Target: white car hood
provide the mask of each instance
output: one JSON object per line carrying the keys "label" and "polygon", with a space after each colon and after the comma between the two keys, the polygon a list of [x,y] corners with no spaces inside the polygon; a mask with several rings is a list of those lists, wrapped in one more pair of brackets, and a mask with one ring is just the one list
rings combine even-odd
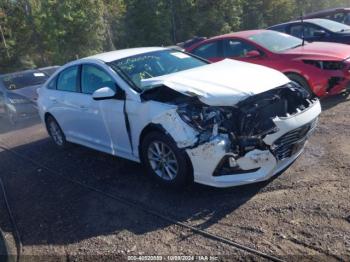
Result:
{"label": "white car hood", "polygon": [[232,106],[245,99],[250,96],[255,95],[286,84],[291,81],[286,76],[276,70],[254,64],[231,60],[230,58],[223,61],[167,75],[142,80],[142,87],[152,87],[164,85],[183,94],[190,96],[198,96],[203,103],[214,106]]}

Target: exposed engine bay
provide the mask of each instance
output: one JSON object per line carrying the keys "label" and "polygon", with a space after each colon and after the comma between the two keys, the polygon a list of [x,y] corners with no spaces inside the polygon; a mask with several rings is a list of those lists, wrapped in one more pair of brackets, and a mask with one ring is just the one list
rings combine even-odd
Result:
{"label": "exposed engine bay", "polygon": [[[268,91],[248,98],[232,107],[215,107],[204,104],[199,99],[187,97],[181,94],[173,95],[177,92],[170,89],[166,91],[172,93],[167,100],[163,88],[162,102],[172,102],[178,105],[177,112],[183,121],[199,132],[198,141],[194,147],[220,134],[227,134],[232,142],[232,148],[237,155],[242,155],[251,150],[256,148],[265,150],[266,146],[262,139],[268,134],[276,132],[276,126],[272,120],[276,117],[287,117],[304,110],[313,103],[312,98],[300,87],[293,83],[290,83],[285,86]],[[159,89],[155,94],[159,95]]]}
{"label": "exposed engine bay", "polygon": [[276,124],[280,121],[287,122],[318,102],[317,98],[313,97],[307,92],[295,83],[289,83],[283,86],[258,94],[249,97],[232,106],[209,106],[199,100],[198,96],[187,96],[164,86],[149,90],[141,97],[145,100],[152,100],[177,105],[171,121],[164,128],[170,130],[169,126],[175,126],[179,118],[195,131],[195,137],[188,144],[180,139],[181,143],[180,147],[186,150],[193,162],[200,163],[200,158],[207,157],[207,161],[218,161],[218,165],[212,172],[214,176],[221,176],[256,172],[265,167],[275,166],[277,161],[288,159],[302,150],[309,133],[313,130],[316,124],[316,119],[311,119],[304,125],[289,129],[279,130],[284,128]]}

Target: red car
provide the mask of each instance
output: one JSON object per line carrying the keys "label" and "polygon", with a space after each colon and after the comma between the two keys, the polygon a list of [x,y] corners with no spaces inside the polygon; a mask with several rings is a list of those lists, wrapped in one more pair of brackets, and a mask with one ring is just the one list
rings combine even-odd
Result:
{"label": "red car", "polygon": [[229,58],[262,65],[273,68],[282,72],[309,91],[320,97],[327,95],[337,94],[350,87],[350,46],[336,43],[314,42],[312,43],[304,42],[300,39],[286,34],[268,30],[253,30],[239,32],[215,37],[198,42],[187,48],[186,51],[214,62]]}

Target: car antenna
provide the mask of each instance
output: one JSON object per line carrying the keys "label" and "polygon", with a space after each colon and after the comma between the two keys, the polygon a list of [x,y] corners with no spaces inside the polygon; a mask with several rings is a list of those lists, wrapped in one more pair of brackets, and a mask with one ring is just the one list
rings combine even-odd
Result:
{"label": "car antenna", "polygon": [[303,12],[301,12],[301,18],[302,32],[302,46],[306,45],[305,44],[305,30],[304,23]]}

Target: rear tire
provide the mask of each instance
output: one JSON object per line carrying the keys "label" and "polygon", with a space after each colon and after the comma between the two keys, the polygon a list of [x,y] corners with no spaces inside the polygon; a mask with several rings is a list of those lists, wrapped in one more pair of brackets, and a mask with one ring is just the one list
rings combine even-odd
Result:
{"label": "rear tire", "polygon": [[314,95],[314,93],[305,78],[297,74],[293,73],[287,73],[286,76],[291,80],[297,83],[306,90],[309,94]]}
{"label": "rear tire", "polygon": [[141,159],[143,164],[146,168],[148,173],[157,181],[164,185],[178,188],[183,186],[188,183],[193,181],[191,174],[192,170],[186,152],[178,148],[172,138],[160,132],[151,132],[145,136],[141,143]]}
{"label": "rear tire", "polygon": [[62,149],[66,149],[67,148],[69,143],[66,140],[66,138],[61,128],[55,118],[51,116],[48,116],[46,119],[46,126],[49,134],[56,146]]}

